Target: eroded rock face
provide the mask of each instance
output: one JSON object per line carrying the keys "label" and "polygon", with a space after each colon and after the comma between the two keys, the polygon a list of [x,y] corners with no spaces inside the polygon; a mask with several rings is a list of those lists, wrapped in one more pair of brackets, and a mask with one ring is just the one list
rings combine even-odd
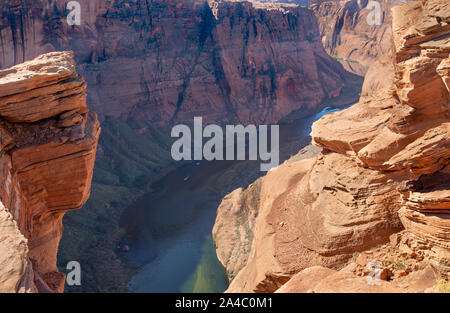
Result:
{"label": "eroded rock face", "polygon": [[[322,271],[313,270],[307,275],[302,271],[313,266],[322,266],[338,272],[329,275],[320,283],[315,282],[308,287],[313,292],[375,292],[404,291],[421,292],[432,289],[438,277],[448,277],[450,271],[449,210],[450,108],[447,70],[450,50],[449,3],[444,0],[429,0],[409,3],[393,9],[394,61],[382,63],[392,67],[391,85],[373,90],[367,88],[359,103],[346,110],[326,115],[312,126],[313,143],[324,149],[316,157],[299,161],[295,158],[273,170],[259,181],[261,188],[258,196],[253,193],[254,202],[248,203],[235,192],[223,200],[218,212],[216,225],[252,211],[253,239],[249,253],[233,251],[239,247],[230,242],[241,242],[216,228],[215,240],[219,255],[247,255],[245,259],[235,257],[240,266],[221,261],[229,271],[241,268],[229,287],[228,292],[274,292],[291,279],[294,280],[282,290],[306,289],[301,283],[311,281],[310,275],[323,275]],[[365,267],[371,259],[385,264],[384,280],[379,288],[368,287],[365,276],[369,273]],[[368,253],[367,261],[361,261],[361,253]],[[230,206],[234,208],[233,213],[223,211]],[[251,188],[237,192],[244,196]],[[426,284],[417,283],[427,276]]]}
{"label": "eroded rock face", "polygon": [[[123,118],[141,119],[162,125],[185,121],[192,122],[192,116],[201,116],[209,122],[271,123],[299,108],[311,109],[325,99],[338,95],[348,76],[338,62],[329,57],[322,46],[316,19],[312,11],[295,5],[279,5],[283,10],[272,10],[245,2],[220,1],[216,6],[216,18],[207,1],[161,0],[157,1],[105,0],[81,0],[82,24],[71,28],[66,22],[65,1],[8,0],[0,4],[3,14],[0,21],[5,27],[0,30],[0,68],[4,68],[46,52],[57,50],[74,50],[80,74],[88,81],[88,105],[102,117],[106,115]],[[71,84],[80,83],[74,78]]]}
{"label": "eroded rock face", "polygon": [[[8,286],[8,291],[29,291],[38,290],[43,292],[63,291],[65,275],[58,272],[56,265],[57,250],[63,229],[62,218],[67,210],[80,209],[89,196],[96,150],[100,129],[96,114],[89,111],[86,106],[86,85],[82,77],[76,73],[72,52],[53,52],[0,72],[0,137],[1,147],[0,170],[0,197],[14,221],[5,212],[4,226],[6,230],[10,229],[17,239],[8,248],[18,250],[16,258],[20,260],[6,260],[5,262],[17,267],[12,278],[5,277],[2,272],[1,279],[9,279],[9,283],[0,286]],[[30,287],[22,287],[15,279],[31,281]],[[32,280],[23,277],[28,275]]]}
{"label": "eroded rock face", "polygon": [[19,230],[15,221],[8,210],[0,202],[0,293],[30,292],[36,291],[36,290],[33,280],[33,270],[28,258],[28,248],[26,239]]}
{"label": "eroded rock face", "polygon": [[[360,75],[364,75],[372,64],[382,56],[390,52],[392,36],[391,27],[391,17],[389,9],[394,5],[404,3],[400,0],[396,1],[386,0],[375,1],[361,0],[339,0],[335,1],[319,0],[310,0],[310,7],[315,13],[319,23],[320,32],[323,44],[328,53],[336,57],[344,66],[348,70]],[[379,7],[379,17],[375,14]]]}

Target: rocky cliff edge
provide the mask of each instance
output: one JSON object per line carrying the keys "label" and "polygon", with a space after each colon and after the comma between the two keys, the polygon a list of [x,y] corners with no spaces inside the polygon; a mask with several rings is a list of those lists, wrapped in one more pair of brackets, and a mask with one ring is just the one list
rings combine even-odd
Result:
{"label": "rocky cliff edge", "polygon": [[57,250],[63,229],[62,219],[66,211],[81,208],[89,196],[97,144],[100,129],[96,114],[86,108],[86,82],[76,71],[72,52],[55,52],[40,56],[31,61],[0,71],[0,199],[0,292],[60,292],[64,290],[65,275],[59,272],[56,265]]}
{"label": "rocky cliff edge", "polygon": [[[213,234],[219,259],[226,268],[231,280],[229,292],[397,292],[439,291],[438,281],[445,283],[450,271],[450,104],[449,100],[450,80],[450,4],[445,0],[422,0],[393,8],[393,36],[395,55],[392,61],[384,63],[393,83],[383,88],[372,89],[362,96],[360,102],[348,109],[325,116],[314,124],[312,130],[313,144],[322,152],[316,153],[309,147],[244,190],[240,189],[225,197],[219,208]],[[366,276],[373,272],[367,266],[372,261],[376,261],[380,270],[380,285],[369,285]]]}

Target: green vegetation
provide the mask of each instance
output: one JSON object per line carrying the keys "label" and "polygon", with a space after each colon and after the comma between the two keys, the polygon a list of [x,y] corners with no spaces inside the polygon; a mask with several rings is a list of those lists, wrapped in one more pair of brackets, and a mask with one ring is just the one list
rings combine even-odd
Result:
{"label": "green vegetation", "polygon": [[[110,185],[119,185],[131,188],[136,187],[140,188],[147,183],[149,175],[153,174],[170,165],[172,161],[170,153],[171,138],[167,136],[168,132],[164,133],[160,130],[145,124],[132,121],[126,122],[110,117],[108,117],[102,124],[102,134],[100,139],[100,143],[105,156],[98,159],[94,179],[96,181]],[[110,173],[105,176],[105,172]]]}
{"label": "green vegetation", "polygon": [[397,269],[406,270],[406,266],[403,261],[399,260],[394,264],[396,268]]}
{"label": "green vegetation", "polygon": [[450,293],[450,284],[447,280],[443,279],[439,279],[437,282],[437,286],[439,294],[440,293]]}
{"label": "green vegetation", "polygon": [[154,128],[149,125],[132,121],[122,121],[109,116],[102,124],[102,133],[100,137],[90,199],[81,210],[70,212],[64,217],[65,230],[62,238],[58,255],[58,264],[60,271],[66,272],[66,264],[72,260],[80,262],[82,270],[82,286],[76,287],[66,286],[66,292],[126,292],[129,279],[135,271],[132,265],[127,263],[122,256],[118,247],[124,234],[124,229],[120,227],[120,220],[123,210],[148,191],[148,185],[156,179],[161,170],[170,166],[172,161],[170,155],[171,138],[165,135],[163,131]]}
{"label": "green vegetation", "polygon": [[336,55],[330,55],[332,58],[338,61],[345,61],[350,63],[354,63],[361,64],[358,60],[355,60],[353,59],[340,57]]}

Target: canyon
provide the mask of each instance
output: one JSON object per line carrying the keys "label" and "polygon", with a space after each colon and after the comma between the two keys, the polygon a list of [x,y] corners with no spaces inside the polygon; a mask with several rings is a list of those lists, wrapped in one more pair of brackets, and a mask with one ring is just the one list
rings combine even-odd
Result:
{"label": "canyon", "polygon": [[[170,126],[192,122],[194,116],[202,116],[206,123],[260,124],[309,118],[331,103],[341,108],[352,104],[356,95],[360,102],[345,110],[327,115],[312,125],[312,144],[296,153],[304,138],[286,144],[286,162],[248,186],[225,195],[218,210],[212,235],[218,258],[226,270],[230,284],[227,292],[410,292],[439,291],[438,281],[447,278],[450,270],[449,223],[449,25],[449,6],[446,0],[420,0],[397,6],[399,1],[381,1],[381,25],[367,25],[368,1],[274,1],[80,0],[82,25],[68,26],[65,0],[9,0],[0,2],[0,172],[3,177],[0,186],[0,292],[63,292],[65,275],[58,271],[75,258],[83,264],[83,285],[65,291],[128,291],[127,283],[137,270],[124,259],[139,259],[139,249],[124,243],[123,217],[142,209],[150,217],[171,215],[181,217],[154,188],[155,181],[174,187],[189,175],[170,158]],[[197,195],[184,193],[199,189],[211,208],[218,194],[257,178],[246,164],[226,170],[200,165],[210,171],[210,181],[196,184],[194,175],[173,199],[181,203]],[[168,218],[142,230],[162,234],[175,225],[181,231],[186,222]],[[375,259],[382,268],[380,286],[367,285],[368,264]],[[141,216],[137,214],[127,227],[137,232]],[[134,289],[147,290],[146,277],[141,276]],[[148,199],[155,202],[156,210],[148,213]],[[186,216],[190,212],[207,206],[193,203]],[[149,255],[159,245],[141,248]],[[207,220],[197,229],[209,228]],[[145,202],[141,208],[129,204]]]}
{"label": "canyon", "polygon": [[[440,292],[439,282],[447,280],[450,271],[449,214],[450,103],[449,99],[450,5],[446,0],[421,0],[397,6],[392,9],[393,56],[390,62],[376,63],[378,72],[390,76],[376,89],[368,88],[375,76],[366,77],[360,102],[343,111],[326,115],[313,125],[311,136],[313,146],[304,150],[245,189],[237,189],[225,197],[219,208],[213,233],[219,259],[226,268],[231,282],[227,292]],[[379,262],[381,279],[377,285],[368,284],[366,277],[372,271],[367,267],[371,261]],[[307,152],[311,147],[320,149],[313,154]]]}
{"label": "canyon", "polygon": [[57,50],[74,50],[79,71],[88,81],[88,106],[98,114],[102,121],[105,115],[123,119],[144,120],[156,125],[191,121],[192,116],[202,116],[209,122],[271,123],[277,121],[294,110],[312,108],[324,100],[338,95],[347,79],[352,79],[325,51],[322,45],[315,16],[311,10],[295,5],[287,6],[285,11],[260,9],[247,2],[219,1],[215,17],[206,1],[138,1],[124,0],[108,2],[104,0],[80,1],[83,21],[79,27],[69,26],[65,21],[66,16],[65,1],[6,1],[1,4],[3,13],[0,46],[0,67],[4,68],[46,52]]}
{"label": "canyon", "polygon": [[192,121],[194,116],[202,116],[206,122],[251,124],[274,123],[294,111],[301,116],[319,112],[323,103],[351,90],[355,94],[361,81],[359,77],[345,71],[339,63],[328,55],[323,47],[316,16],[307,8],[291,4],[279,4],[275,10],[249,2],[220,1],[213,11],[206,1],[81,0],[81,26],[69,26],[66,21],[66,1],[7,0],[0,3],[0,68],[4,69],[52,51],[73,50],[78,72],[87,82],[87,107],[98,114],[102,127],[93,179],[92,195],[83,210],[69,213],[64,218],[65,231],[59,251],[58,261],[60,268],[75,258],[85,265],[83,269],[86,274],[82,291],[124,291],[123,283],[134,269],[124,264],[119,254],[123,232],[118,222],[123,211],[146,192],[149,186],[175,168],[170,152],[171,141],[169,128],[174,124]]}
{"label": "canyon", "polygon": [[1,143],[0,170],[1,175],[0,194],[1,199],[0,208],[0,292],[63,292],[66,275],[57,270],[57,252],[63,229],[62,218],[68,210],[80,209],[89,197],[97,144],[100,129],[96,114],[86,108],[86,82],[76,71],[72,52],[55,52],[43,55],[31,61],[0,71],[0,123]]}

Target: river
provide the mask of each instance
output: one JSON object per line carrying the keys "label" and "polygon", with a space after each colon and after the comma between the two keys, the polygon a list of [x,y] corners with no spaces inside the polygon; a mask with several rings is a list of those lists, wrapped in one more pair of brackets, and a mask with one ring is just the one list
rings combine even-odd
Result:
{"label": "river", "polygon": [[[223,196],[237,187],[245,187],[264,173],[259,171],[260,161],[203,161],[182,166],[152,185],[152,192],[144,196],[126,210],[121,222],[126,229],[130,250],[126,256],[139,269],[128,285],[130,292],[147,292],[156,293],[169,292],[173,293],[184,292],[224,292],[228,285],[225,273],[216,256],[211,234],[217,209]],[[280,125],[280,164],[308,144],[312,123],[325,114],[338,110],[327,107],[315,116],[303,118],[289,124]]]}

